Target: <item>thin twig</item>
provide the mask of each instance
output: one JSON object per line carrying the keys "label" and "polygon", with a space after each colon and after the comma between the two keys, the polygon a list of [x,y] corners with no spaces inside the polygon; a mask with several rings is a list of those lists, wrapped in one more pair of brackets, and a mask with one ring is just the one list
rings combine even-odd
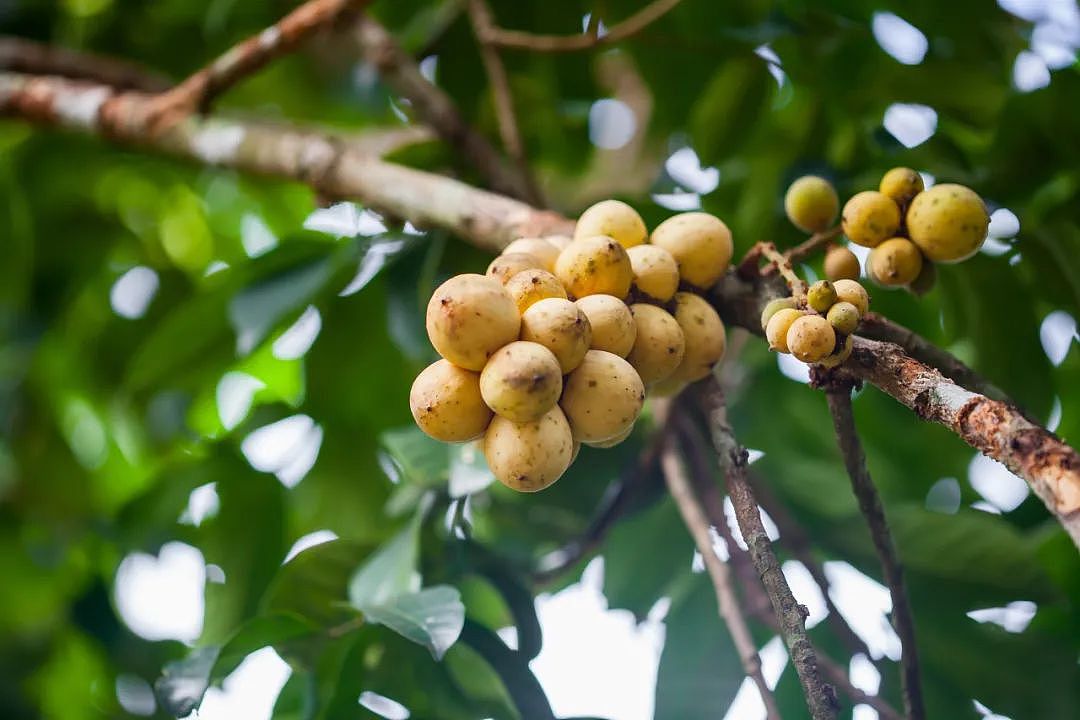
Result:
{"label": "thin twig", "polygon": [[860,508],[867,522],[887,586],[892,598],[892,622],[901,642],[902,685],[906,712],[910,720],[923,720],[926,716],[923,702],[913,615],[906,592],[901,564],[897,556],[880,497],[867,468],[863,449],[856,430],[851,401],[851,384],[840,381],[825,390],[841,452]]}
{"label": "thin twig", "polygon": [[154,93],[168,89],[173,84],[168,78],[132,62],[43,44],[12,36],[0,36],[0,70],[58,76],[75,79],[96,81],[120,90],[135,90]]}
{"label": "thin twig", "polygon": [[757,502],[746,478],[746,450],[738,444],[726,419],[726,412],[722,391],[715,379],[710,379],[703,398],[707,409],[714,448],[726,474],[728,490],[743,537],[755,566],[770,598],[780,633],[788,648],[791,660],[798,676],[813,720],[835,720],[840,706],[834,689],[821,679],[816,653],[805,629],[806,608],[797,602],[787,582],[762,522]]}
{"label": "thin twig", "polygon": [[312,35],[336,21],[347,11],[359,11],[372,0],[308,0],[272,26],[234,46],[208,65],[191,75],[177,86],[157,97],[149,109],[153,128],[159,133],[193,113],[206,111],[215,98],[240,81],[256,72],[272,60],[289,52]]}
{"label": "thin twig", "polygon": [[766,715],[769,720],[779,720],[780,714],[776,702],[762,674],[760,658],[735,594],[727,564],[720,559],[715,550],[708,520],[688,478],[673,441],[669,439],[661,455],[661,466],[669,491],[702,558],[715,590],[720,616],[726,624],[745,671],[757,687],[766,709]]}
{"label": "thin twig", "polygon": [[509,80],[505,66],[496,47],[485,40],[494,23],[491,11],[485,0],[469,0],[469,17],[478,40],[480,56],[490,83],[497,124],[504,149],[511,159],[517,166],[519,171],[532,187],[532,197],[539,197],[539,193],[529,172],[525,148],[515,110]]}
{"label": "thin twig", "polygon": [[829,657],[818,654],[818,665],[823,675],[843,691],[850,699],[854,705],[865,704],[876,710],[880,720],[904,720],[903,715],[890,705],[881,697],[877,695],[870,695],[853,685],[844,668]]}
{"label": "thin twig", "polygon": [[544,35],[493,27],[488,32],[485,42],[496,46],[538,52],[554,53],[579,51],[613,44],[626,39],[640,32],[679,4],[680,0],[656,0],[631,16],[608,29],[606,33],[601,35],[595,30],[572,35]]}
{"label": "thin twig", "polygon": [[805,297],[807,289],[807,283],[794,271],[791,260],[785,254],[779,252],[773,243],[769,242],[759,243],[761,256],[770,261],[788,285],[793,297],[799,300]]}
{"label": "thin twig", "polygon": [[516,198],[538,203],[535,189],[519,168],[509,165],[495,147],[466,122],[452,98],[444,91],[424,77],[413,57],[402,48],[384,26],[368,15],[356,21],[354,36],[363,57],[376,68],[387,85],[397,94],[409,100],[416,115],[427,124],[481,176],[493,189]]}
{"label": "thin twig", "polygon": [[[810,238],[798,245],[784,252],[785,257],[789,263],[797,263],[810,256],[828,244],[842,233],[842,229],[839,225],[830,229],[813,234]],[[775,271],[775,265],[768,265],[761,270],[764,275]]]}

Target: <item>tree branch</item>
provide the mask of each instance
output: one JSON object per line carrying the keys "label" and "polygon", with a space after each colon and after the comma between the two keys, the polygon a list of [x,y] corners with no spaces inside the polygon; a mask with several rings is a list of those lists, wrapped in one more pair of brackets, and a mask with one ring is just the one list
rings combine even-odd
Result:
{"label": "tree branch", "polygon": [[737,443],[728,424],[722,391],[714,378],[710,378],[704,399],[708,413],[714,448],[726,472],[728,490],[743,537],[755,566],[769,596],[780,632],[789,650],[790,657],[798,675],[813,720],[834,720],[837,716],[839,705],[834,689],[821,679],[816,653],[805,629],[806,609],[796,601],[788,585],[764,528],[756,500],[746,478],[746,451]]}
{"label": "tree branch", "polygon": [[607,33],[601,35],[595,32],[587,32],[571,35],[544,35],[493,27],[488,32],[484,39],[486,43],[500,47],[539,52],[557,53],[579,51],[614,44],[630,37],[640,32],[679,4],[680,0],[656,0],[633,15],[608,29]]}
{"label": "tree branch", "polygon": [[[789,263],[797,263],[810,256],[827,245],[842,233],[842,227],[838,225],[830,229],[816,233],[800,244],[784,252],[784,256]],[[763,275],[775,271],[776,265],[768,265],[762,269]]]}
{"label": "tree branch", "polygon": [[234,46],[208,65],[193,74],[172,89],[160,95],[146,109],[150,113],[152,126],[155,131],[162,131],[191,114],[206,111],[215,98],[274,59],[288,53],[313,34],[333,23],[348,11],[359,11],[372,0],[308,0],[272,26]]}
{"label": "tree branch", "polygon": [[409,100],[417,116],[427,124],[489,183],[494,190],[521,199],[538,202],[537,192],[520,168],[511,167],[494,147],[467,123],[448,94],[425,78],[412,56],[405,52],[386,29],[372,18],[366,16],[357,20],[354,36],[363,57],[377,69],[383,79],[394,92]]}
{"label": "tree branch", "polygon": [[853,685],[845,669],[840,665],[827,656],[819,655],[818,664],[822,673],[831,682],[842,689],[854,705],[865,704],[878,711],[880,720],[904,720],[903,716],[883,699],[879,696],[868,694]]}
{"label": "tree branch", "polygon": [[762,673],[760,658],[732,586],[728,565],[719,558],[715,551],[709,522],[693,489],[675,447],[675,443],[670,438],[661,454],[661,465],[666,483],[673,498],[702,558],[715,590],[720,615],[727,626],[746,673],[758,688],[769,720],[778,720],[780,716],[779,709]]}
{"label": "tree branch", "polygon": [[131,62],[94,54],[41,44],[33,41],[11,36],[1,36],[0,41],[0,70],[57,76],[94,81],[122,90],[135,90],[154,93],[163,91],[171,87],[172,82],[162,75]]}
{"label": "tree branch", "polygon": [[892,622],[901,642],[902,685],[905,709],[909,720],[923,720],[926,716],[922,693],[914,620],[905,587],[901,565],[897,556],[880,497],[866,466],[865,455],[856,430],[852,407],[850,383],[838,382],[827,388],[826,395],[838,441],[856,498],[869,527],[872,538],[892,600]]}
{"label": "tree branch", "polygon": [[[490,83],[497,122],[504,149],[517,166],[522,175],[529,180],[526,154],[515,111],[509,81],[504,64],[496,48],[483,39],[494,25],[492,13],[485,0],[469,0],[469,17],[478,41],[480,56]],[[534,187],[532,194],[536,197],[537,193]]]}

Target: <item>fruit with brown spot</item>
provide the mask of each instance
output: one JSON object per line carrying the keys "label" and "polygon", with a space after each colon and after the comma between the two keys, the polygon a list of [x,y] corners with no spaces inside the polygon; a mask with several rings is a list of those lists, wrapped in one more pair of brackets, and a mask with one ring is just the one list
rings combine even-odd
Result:
{"label": "fruit with brown spot", "polygon": [[895,235],[899,227],[901,218],[899,208],[894,201],[882,193],[875,191],[864,191],[855,195],[845,204],[842,215],[842,227],[844,235],[853,243],[866,247],[873,248],[885,240]]}
{"label": "fruit with brown spot", "polygon": [[494,353],[480,374],[480,389],[484,402],[498,415],[516,422],[528,422],[541,417],[557,403],[562,391],[562,374],[558,361],[552,352],[538,343],[515,340]]}
{"label": "fruit with brown spot", "polygon": [[647,386],[671,376],[682,361],[685,351],[685,337],[679,324],[671,314],[658,306],[642,303],[637,303],[629,306],[636,325],[636,337],[633,347],[627,357],[627,361],[632,365]]}
{"label": "fruit with brown spot", "polygon": [[591,344],[592,332],[589,321],[585,314],[574,302],[559,298],[548,298],[535,303],[522,315],[521,336],[522,340],[538,343],[552,352],[558,361],[562,374],[567,374],[580,364]]}
{"label": "fruit with brown spot", "polygon": [[492,417],[492,412],[484,402],[480,390],[479,375],[475,372],[458,367],[443,358],[423,370],[414,381],[410,394],[410,407],[416,424],[427,434],[435,439],[446,442],[463,442],[479,437],[487,427]]}
{"label": "fruit with brown spot", "polygon": [[574,240],[560,255],[556,263],[556,275],[563,284],[570,296],[580,298],[596,294],[606,294],[621,298],[625,298],[630,289],[633,277],[630,260],[623,246],[610,237],[599,235]]}
{"label": "fruit with brown spot", "polygon": [[639,375],[627,361],[612,353],[600,350],[589,350],[581,364],[567,376],[560,405],[566,414],[576,440],[591,443],[607,440],[625,431],[634,424],[641,412],[645,395],[645,387]]}
{"label": "fruit with brown spot", "polygon": [[681,280],[698,288],[706,289],[712,286],[728,268],[733,252],[733,244],[731,232],[719,218],[705,212],[686,212],[671,217],[655,228],[650,239],[650,243],[668,251],[676,260]]}
{"label": "fruit with brown spot", "polygon": [[496,415],[491,422],[484,436],[482,447],[488,466],[499,481],[512,489],[523,492],[535,492],[547,488],[562,476],[572,461],[574,450],[574,442],[568,421],[560,408],[555,406],[537,420],[518,423]]}
{"label": "fruit with brown spot", "polygon": [[451,278],[437,288],[429,301],[426,312],[426,327],[430,341],[438,353],[454,364],[469,370],[481,371],[492,353],[518,337],[520,326],[520,316],[510,295],[498,281],[478,274],[464,274]]}
{"label": "fruit with brown spot", "polygon": [[668,379],[689,382],[697,381],[709,375],[713,368],[723,357],[726,347],[726,333],[724,324],[715,309],[699,295],[687,292],[678,292],[674,297],[675,306],[673,316],[682,330],[685,342],[684,359]]}
{"label": "fruit with brown spot", "polygon": [[622,300],[610,295],[599,294],[580,298],[575,302],[589,320],[592,333],[591,349],[607,351],[623,357],[629,354],[636,338],[636,325],[628,306]]}

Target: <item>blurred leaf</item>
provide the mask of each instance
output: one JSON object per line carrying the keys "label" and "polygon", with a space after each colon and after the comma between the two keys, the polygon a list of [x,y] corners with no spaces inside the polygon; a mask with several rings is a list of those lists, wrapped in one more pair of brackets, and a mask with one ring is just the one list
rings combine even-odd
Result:
{"label": "blurred leaf", "polygon": [[368,608],[391,601],[395,598],[419,589],[420,579],[417,569],[419,554],[419,523],[411,520],[407,526],[356,570],[349,581],[348,598],[352,606],[366,613]]}
{"label": "blurred leaf", "polygon": [[397,596],[378,604],[366,604],[361,609],[368,620],[387,626],[408,639],[428,648],[436,660],[441,659],[445,653],[458,639],[464,622],[464,606],[461,602],[459,592],[454,588],[441,585],[423,589],[417,592]]}

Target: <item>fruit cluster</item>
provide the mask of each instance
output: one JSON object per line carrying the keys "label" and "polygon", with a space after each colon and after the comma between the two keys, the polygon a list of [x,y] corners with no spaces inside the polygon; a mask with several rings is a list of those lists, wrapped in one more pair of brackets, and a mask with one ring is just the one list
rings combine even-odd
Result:
{"label": "fruit cluster", "polygon": [[[987,234],[989,218],[984,201],[971,189],[959,184],[938,184],[925,191],[922,176],[910,168],[898,167],[890,170],[882,177],[878,190],[857,193],[844,204],[841,219],[842,232],[851,242],[871,249],[866,262],[866,274],[876,283],[884,287],[906,287],[918,295],[932,288],[936,274],[935,263],[955,263],[971,257],[982,246]],[[838,198],[831,184],[823,178],[807,175],[791,184],[785,197],[785,210],[792,223],[806,232],[824,232],[836,218]],[[850,250],[834,244],[825,255],[825,273],[830,280],[857,279],[859,275],[858,260]]]}
{"label": "fruit cluster", "polygon": [[852,337],[862,317],[868,312],[869,300],[867,292],[859,282],[851,279],[818,281],[809,287],[804,300],[788,297],[771,300],[762,311],[761,324],[771,349],[783,353],[789,353],[801,361],[826,367],[836,367],[850,356],[852,349]]}
{"label": "fruit cluster", "polygon": [[426,326],[431,343],[443,358],[422,371],[413,384],[409,402],[417,425],[431,437],[451,443],[479,439],[490,469],[503,484],[520,491],[539,491],[556,481],[572,463],[581,444],[610,448],[627,438],[642,410],[647,391],[668,395],[707,375],[725,352],[725,327],[713,307],[696,292],[714,284],[729,266],[733,250],[730,231],[719,218],[692,211],[669,218],[649,233],[640,215],[627,204],[609,199],[587,209],[577,222],[574,237],[523,238],[513,241],[482,275],[466,274],[451,278],[436,289],[427,307]]}

